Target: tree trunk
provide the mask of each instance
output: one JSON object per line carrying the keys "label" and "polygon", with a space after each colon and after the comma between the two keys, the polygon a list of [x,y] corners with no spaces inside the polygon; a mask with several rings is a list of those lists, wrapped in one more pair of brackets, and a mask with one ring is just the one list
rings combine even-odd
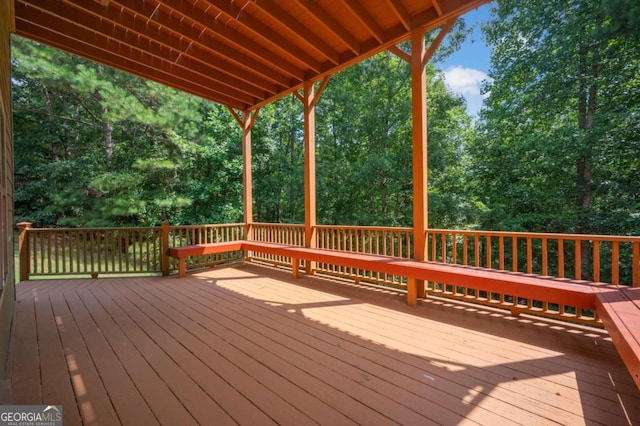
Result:
{"label": "tree trunk", "polygon": [[[578,127],[584,143],[582,153],[577,161],[577,176],[578,196],[576,202],[581,215],[578,227],[578,233],[592,233],[588,218],[592,200],[593,187],[591,166],[593,154],[593,136],[590,132],[593,128],[595,115],[597,110],[597,80],[599,72],[599,62],[597,42],[590,45],[583,43],[579,49],[579,70]],[[590,241],[581,241],[581,250],[582,278],[591,280],[593,276],[592,266],[592,249]],[[591,66],[588,65],[591,60]]]}

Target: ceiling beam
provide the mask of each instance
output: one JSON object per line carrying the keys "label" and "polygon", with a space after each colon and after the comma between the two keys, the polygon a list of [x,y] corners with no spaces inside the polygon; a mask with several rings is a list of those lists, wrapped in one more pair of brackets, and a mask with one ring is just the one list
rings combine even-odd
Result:
{"label": "ceiling beam", "polygon": [[[51,30],[49,25],[43,27],[16,16],[16,29],[18,34],[31,39],[57,48],[87,59],[107,65],[139,76],[204,98],[215,102],[241,109],[245,109],[250,105],[226,95],[221,94],[195,83],[159,69],[145,65],[112,52],[114,47],[108,45],[98,48],[90,34],[81,34],[67,35]],[[78,35],[91,37],[82,39],[87,41],[79,41]]]}
{"label": "ceiling beam", "polygon": [[310,30],[307,26],[303,24],[272,0],[245,0],[251,6],[259,9],[273,18],[289,30],[290,34],[298,40],[322,55],[329,61],[335,65],[339,63],[339,56],[337,52],[323,40]]}
{"label": "ceiling beam", "polygon": [[376,38],[379,43],[383,43],[383,38],[384,36],[383,31],[369,13],[367,9],[360,4],[358,0],[339,0],[343,5],[352,12],[354,16],[361,24],[365,26],[371,35]]}
{"label": "ceiling beam", "polygon": [[[301,80],[304,78],[304,72],[298,67],[276,54],[267,47],[258,44],[253,40],[210,15],[205,13],[194,5],[183,0],[153,0],[152,3],[158,5],[154,13],[148,17],[155,20],[155,13],[160,13],[164,10],[182,17],[187,21],[197,25],[203,32],[208,33],[216,34],[222,42],[241,50],[254,59],[264,63],[272,68],[293,78]],[[141,0],[119,0],[117,1],[124,4],[139,3]],[[184,25],[190,25],[186,21]]]}
{"label": "ceiling beam", "polygon": [[[287,86],[291,85],[291,79],[263,63],[248,57],[232,47],[220,42],[219,38],[205,32],[201,28],[197,28],[184,22],[178,15],[163,12],[143,1],[129,1],[125,4],[112,0],[109,5],[119,13],[128,13],[141,23],[149,26],[149,35],[166,32],[179,39],[183,38],[214,56],[209,61],[216,61],[221,60],[239,67],[243,70],[282,86]],[[148,18],[153,14],[153,19]]]}
{"label": "ceiling beam", "polygon": [[411,18],[406,9],[400,0],[387,0],[388,5],[391,7],[393,12],[399,19],[402,24],[406,30],[411,30],[411,26],[410,24]]}
{"label": "ceiling beam", "polygon": [[50,3],[44,0],[30,0],[29,6],[22,3],[16,3],[16,10],[22,18],[48,28],[61,34],[68,35],[82,34],[96,41],[97,45],[104,46],[109,45],[113,52],[123,57],[135,57],[140,64],[149,65],[166,72],[180,74],[180,76],[199,83],[222,95],[237,99],[245,103],[250,103],[256,98],[261,99],[268,96],[263,92],[247,94],[231,86],[227,86],[220,83],[203,73],[196,72],[189,68],[176,64],[176,61],[153,55],[150,51],[158,45],[151,43],[143,45],[120,40],[121,33],[118,28],[108,21],[104,20],[96,20],[85,14],[65,7],[58,11],[42,10],[35,4],[39,2]]}
{"label": "ceiling beam", "polygon": [[264,78],[258,73],[239,68],[229,61],[222,58],[212,61],[211,52],[199,44],[190,41],[176,33],[172,33],[156,24],[137,19],[133,14],[123,13],[121,8],[109,8],[94,2],[79,2],[69,3],[70,6],[83,10],[101,20],[107,19],[128,33],[138,35],[136,41],[146,40],[164,47],[179,55],[178,61],[192,60],[199,63],[203,66],[226,74],[230,77],[245,82],[247,86],[251,86],[269,93],[276,93],[281,89],[283,84],[276,84]]}
{"label": "ceiling beam", "polygon": [[314,0],[294,0],[306,9],[318,23],[326,28],[343,42],[347,47],[350,50],[357,55],[360,53],[360,46],[357,40],[327,12]]}
{"label": "ceiling beam", "polygon": [[[185,77],[202,80],[203,83],[212,88],[226,91],[238,95],[242,93],[254,98],[263,98],[267,96],[264,90],[255,87],[239,79],[220,72],[203,63],[197,62],[178,50],[162,44],[140,33],[117,24],[104,18],[100,15],[94,15],[82,10],[69,7],[52,8],[49,2],[45,0],[30,0],[29,7],[25,8],[23,17],[34,22],[46,22],[48,16],[53,15],[52,19],[60,18],[67,21],[70,26],[78,26],[90,31],[95,31],[101,34],[107,34],[115,40],[133,49],[140,50],[165,63],[165,67],[180,68]],[[83,2],[90,7],[94,5],[98,8],[102,8],[99,4],[92,2]]]}
{"label": "ceiling beam", "polygon": [[[264,43],[279,51],[281,55],[287,56],[291,60],[298,62],[315,71],[320,73],[320,63],[305,51],[292,43],[284,37],[272,30],[259,20],[247,13],[241,8],[228,1],[218,0],[206,0],[205,4],[209,5],[227,17],[227,19],[235,21],[239,23],[247,30],[255,34],[262,39]],[[208,8],[204,8],[206,13]]]}
{"label": "ceiling beam", "polygon": [[431,0],[434,7],[439,16],[441,16],[443,15],[443,11],[439,3],[439,0]]}

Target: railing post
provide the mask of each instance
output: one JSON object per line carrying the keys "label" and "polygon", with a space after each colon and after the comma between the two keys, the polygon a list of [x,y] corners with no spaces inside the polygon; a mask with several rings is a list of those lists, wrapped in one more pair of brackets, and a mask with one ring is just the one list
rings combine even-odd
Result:
{"label": "railing post", "polygon": [[19,271],[20,281],[25,281],[29,280],[30,267],[29,250],[29,240],[27,234],[28,229],[30,229],[32,223],[28,222],[22,222],[17,224],[19,232]]}
{"label": "railing post", "polygon": [[160,233],[160,245],[161,267],[163,276],[169,276],[169,258],[168,254],[169,244],[169,223],[165,221],[162,225]]}

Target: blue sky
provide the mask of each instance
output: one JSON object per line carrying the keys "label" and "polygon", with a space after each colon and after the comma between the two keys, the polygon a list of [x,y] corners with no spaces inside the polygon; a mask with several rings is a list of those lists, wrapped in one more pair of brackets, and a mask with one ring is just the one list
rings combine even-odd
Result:
{"label": "blue sky", "polygon": [[481,24],[489,20],[490,16],[490,5],[487,4],[462,16],[473,31],[459,50],[444,61],[438,62],[435,65],[443,70],[447,86],[453,91],[464,96],[467,101],[467,109],[470,114],[475,117],[482,106],[482,97],[480,90],[483,81],[488,78],[487,73],[490,66],[490,50],[487,46],[480,28]]}

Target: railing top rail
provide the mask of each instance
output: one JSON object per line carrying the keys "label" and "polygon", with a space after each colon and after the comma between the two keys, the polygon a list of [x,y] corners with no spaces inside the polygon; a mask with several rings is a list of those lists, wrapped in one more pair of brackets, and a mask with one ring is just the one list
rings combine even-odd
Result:
{"label": "railing top rail", "polygon": [[304,224],[290,223],[279,223],[259,222],[252,222],[248,225],[255,226],[266,226],[287,227],[304,227]]}
{"label": "railing top rail", "polygon": [[230,223],[226,224],[213,224],[191,225],[170,225],[168,228],[172,230],[177,229],[186,229],[211,228],[234,227],[245,226],[245,223]]}
{"label": "railing top rail", "polygon": [[413,228],[405,227],[378,226],[368,226],[346,225],[316,225],[316,228],[321,229],[351,229],[356,230],[360,229],[367,230],[385,230],[402,231],[406,231],[410,232],[413,231]]}
{"label": "railing top rail", "polygon": [[640,242],[640,236],[601,235],[583,234],[540,233],[528,232],[491,231],[475,230],[431,229],[427,229],[425,233],[436,233],[440,234],[444,233],[466,235],[503,236],[513,236],[525,238],[526,237],[535,238],[560,239],[585,240],[589,241],[594,240],[628,242]]}
{"label": "railing top rail", "polygon": [[110,231],[119,231],[134,230],[159,230],[162,228],[159,226],[132,226],[130,227],[92,227],[70,228],[52,227],[40,228],[32,227],[24,229],[28,232],[69,232],[73,231],[82,232]]}

